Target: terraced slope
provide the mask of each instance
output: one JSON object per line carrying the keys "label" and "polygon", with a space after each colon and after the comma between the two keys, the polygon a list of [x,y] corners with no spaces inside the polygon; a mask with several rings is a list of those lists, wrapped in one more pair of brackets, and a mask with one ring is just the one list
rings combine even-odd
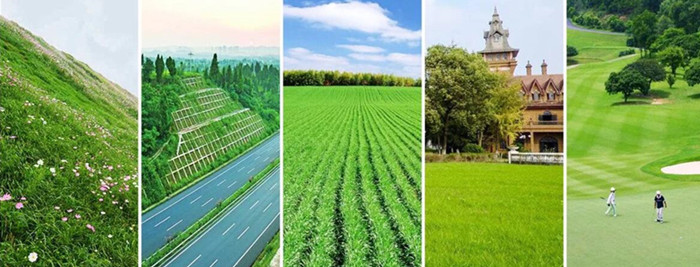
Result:
{"label": "terraced slope", "polygon": [[330,266],[348,265],[419,266],[421,258],[421,88],[371,87],[284,87],[284,112],[284,259],[285,265]]}
{"label": "terraced slope", "polygon": [[16,24],[0,17],[0,134],[0,258],[0,266],[29,266],[29,253],[36,253],[38,266],[106,266],[111,264],[136,265],[138,257],[138,172],[137,160],[138,152],[136,98],[123,89],[92,70],[87,65],[56,49]]}

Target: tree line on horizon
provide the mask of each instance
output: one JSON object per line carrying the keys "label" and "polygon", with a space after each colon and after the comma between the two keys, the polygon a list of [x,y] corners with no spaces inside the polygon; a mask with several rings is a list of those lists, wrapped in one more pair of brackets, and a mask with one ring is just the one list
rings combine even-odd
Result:
{"label": "tree line on horizon", "polygon": [[283,78],[283,82],[284,86],[391,86],[414,87],[420,87],[422,83],[420,78],[401,77],[396,75],[376,73],[359,73],[319,70],[290,70],[284,71]]}

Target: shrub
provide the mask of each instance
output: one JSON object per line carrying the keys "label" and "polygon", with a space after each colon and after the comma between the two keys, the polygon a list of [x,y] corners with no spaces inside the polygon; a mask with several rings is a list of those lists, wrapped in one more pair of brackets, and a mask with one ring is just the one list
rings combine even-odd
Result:
{"label": "shrub", "polygon": [[620,57],[634,54],[636,53],[635,49],[627,49],[629,50],[620,51],[618,56]]}
{"label": "shrub", "polygon": [[578,55],[578,52],[576,48],[572,46],[568,46],[567,44],[567,57],[570,57]]}
{"label": "shrub", "polygon": [[610,16],[612,17],[609,17],[605,24],[606,24],[606,28],[607,28],[615,32],[625,32],[626,28],[625,24],[619,17],[615,16]]}
{"label": "shrub", "polygon": [[484,151],[484,149],[480,146],[476,144],[474,144],[468,143],[470,144],[466,144],[463,149],[463,152],[470,153],[483,153]]}
{"label": "shrub", "polygon": [[673,84],[675,84],[675,78],[672,74],[668,74],[666,79],[667,83],[668,83],[670,88],[672,88]]}

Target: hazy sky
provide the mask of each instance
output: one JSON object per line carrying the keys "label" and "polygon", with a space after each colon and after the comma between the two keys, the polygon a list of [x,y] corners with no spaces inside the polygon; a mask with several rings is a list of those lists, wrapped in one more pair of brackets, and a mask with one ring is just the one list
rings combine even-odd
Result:
{"label": "hazy sky", "polygon": [[0,13],[5,17],[14,21],[34,34],[41,37],[51,45],[62,51],[70,54],[107,78],[123,87],[134,95],[138,96],[139,65],[138,36],[138,6],[136,0],[105,1],[85,0],[71,0],[53,1],[31,0],[0,0]]}
{"label": "hazy sky", "polygon": [[510,31],[509,43],[512,47],[520,49],[517,59],[518,63],[516,74],[525,74],[525,66],[529,59],[533,67],[533,74],[539,74],[543,58],[547,61],[549,74],[562,74],[564,70],[564,17],[563,0],[530,0],[526,1],[510,0],[425,0],[426,47],[436,44],[450,45],[453,41],[456,45],[466,48],[471,52],[483,50],[485,46],[483,32],[489,29],[488,23],[492,17],[494,6],[497,6],[504,27]]}
{"label": "hazy sky", "polygon": [[421,0],[395,1],[391,0],[347,1],[330,1],[284,0],[284,69],[296,69],[333,70],[357,72],[386,73],[417,78],[421,77]]}
{"label": "hazy sky", "polygon": [[200,0],[196,1],[188,0],[145,0],[141,2],[142,8],[142,48],[153,48],[169,46],[208,47],[215,46],[269,46],[280,47],[281,0]]}

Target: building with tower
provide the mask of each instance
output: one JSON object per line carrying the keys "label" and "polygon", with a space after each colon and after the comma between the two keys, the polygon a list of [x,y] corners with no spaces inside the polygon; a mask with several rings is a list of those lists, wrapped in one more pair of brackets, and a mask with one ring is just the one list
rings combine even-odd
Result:
{"label": "building with tower", "polygon": [[496,8],[494,8],[494,13],[489,24],[489,30],[484,32],[485,46],[484,50],[478,52],[488,64],[491,71],[496,72],[505,72],[512,76],[513,81],[522,84],[520,93],[527,103],[523,115],[523,125],[520,135],[514,142],[528,151],[535,152],[564,152],[564,127],[563,123],[564,117],[564,83],[563,74],[548,74],[546,61],[542,61],[540,74],[532,74],[532,66],[529,61],[526,66],[526,75],[514,76],[517,65],[516,58],[520,50],[511,47],[508,41],[509,31],[505,29]]}

